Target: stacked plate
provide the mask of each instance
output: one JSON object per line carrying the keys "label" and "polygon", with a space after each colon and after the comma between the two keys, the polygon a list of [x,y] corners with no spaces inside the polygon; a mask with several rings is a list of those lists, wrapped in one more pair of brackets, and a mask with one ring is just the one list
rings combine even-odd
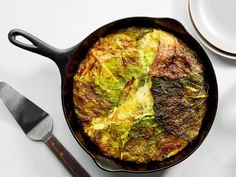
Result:
{"label": "stacked plate", "polygon": [[188,4],[190,19],[192,23],[193,28],[200,41],[207,47],[214,52],[226,58],[235,59],[236,61],[236,0],[189,0],[189,4]]}

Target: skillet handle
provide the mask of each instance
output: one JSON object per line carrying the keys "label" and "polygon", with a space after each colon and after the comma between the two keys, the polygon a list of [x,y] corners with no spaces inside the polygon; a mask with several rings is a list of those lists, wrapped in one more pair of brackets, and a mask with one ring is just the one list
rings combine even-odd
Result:
{"label": "skillet handle", "polygon": [[[51,59],[56,63],[60,70],[61,74],[65,74],[64,73],[69,55],[73,51],[70,49],[66,49],[64,50],[55,48],[46,43],[42,41],[36,37],[25,31],[18,29],[14,29],[10,31],[8,35],[9,41],[13,44],[23,49],[42,55]],[[23,43],[15,38],[19,36],[20,36],[26,39],[32,43],[32,44]]]}
{"label": "skillet handle", "polygon": [[67,169],[73,177],[91,177],[89,174],[79,163],[70,153],[60,142],[56,137],[52,134],[49,138],[45,140],[45,142],[47,145],[56,156]]}

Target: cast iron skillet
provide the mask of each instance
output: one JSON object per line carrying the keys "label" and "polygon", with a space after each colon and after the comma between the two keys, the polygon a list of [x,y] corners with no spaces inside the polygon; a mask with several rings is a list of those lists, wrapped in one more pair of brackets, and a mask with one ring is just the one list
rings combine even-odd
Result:
{"label": "cast iron skillet", "polygon": [[[69,49],[63,50],[57,49],[43,42],[37,38],[26,32],[21,30],[15,29],[9,32],[9,38],[10,42],[19,47],[38,54],[42,55],[51,59],[56,63],[60,71],[62,82],[62,101],[65,118],[70,129],[75,138],[81,146],[95,161],[98,166],[105,170],[110,171],[141,172],[150,172],[162,170],[172,166],[182,161],[194,152],[203,141],[207,135],[213,123],[217,108],[218,96],[217,82],[213,67],[208,57],[202,47],[198,43],[186,30],[181,23],[173,19],[167,18],[132,17],[115,21],[103,26],[95,31],[77,45]],[[205,74],[205,78],[209,86],[209,97],[207,101],[207,110],[198,137],[182,151],[171,157],[161,162],[151,162],[147,164],[137,164],[133,162],[127,162],[107,157],[102,154],[99,150],[82,131],[82,128],[78,120],[74,111],[72,92],[73,84],[73,76],[76,71],[78,66],[88,51],[97,40],[116,30],[131,26],[136,26],[160,28],[173,34],[184,42],[193,50],[197,53],[204,66]],[[32,42],[32,45],[23,43],[16,39],[17,36],[22,36]]]}

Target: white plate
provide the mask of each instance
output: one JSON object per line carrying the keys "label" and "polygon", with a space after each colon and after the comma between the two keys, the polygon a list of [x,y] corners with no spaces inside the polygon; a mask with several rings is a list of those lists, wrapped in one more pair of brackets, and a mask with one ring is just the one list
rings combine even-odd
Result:
{"label": "white plate", "polygon": [[209,49],[217,54],[226,58],[232,59],[236,60],[236,54],[229,53],[222,50],[213,45],[203,37],[203,36],[196,27],[196,26],[191,15],[190,8],[189,6],[189,18],[192,25],[192,28],[197,36],[200,42],[202,43]]}
{"label": "white plate", "polygon": [[236,53],[236,0],[189,0],[189,7],[192,19],[197,29],[202,36],[212,45],[217,49],[219,49],[227,53],[235,55]]}

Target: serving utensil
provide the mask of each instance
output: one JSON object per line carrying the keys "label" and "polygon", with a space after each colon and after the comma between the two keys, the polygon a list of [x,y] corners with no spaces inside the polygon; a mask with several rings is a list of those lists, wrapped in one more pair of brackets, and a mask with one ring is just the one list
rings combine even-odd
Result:
{"label": "serving utensil", "polygon": [[42,141],[47,144],[47,145],[71,174],[74,177],[91,177],[88,173],[59,141],[52,133],[53,124],[51,116],[43,110],[21,94],[5,82],[0,82],[0,97],[3,102],[12,115],[25,133],[30,139],[38,141]]}

